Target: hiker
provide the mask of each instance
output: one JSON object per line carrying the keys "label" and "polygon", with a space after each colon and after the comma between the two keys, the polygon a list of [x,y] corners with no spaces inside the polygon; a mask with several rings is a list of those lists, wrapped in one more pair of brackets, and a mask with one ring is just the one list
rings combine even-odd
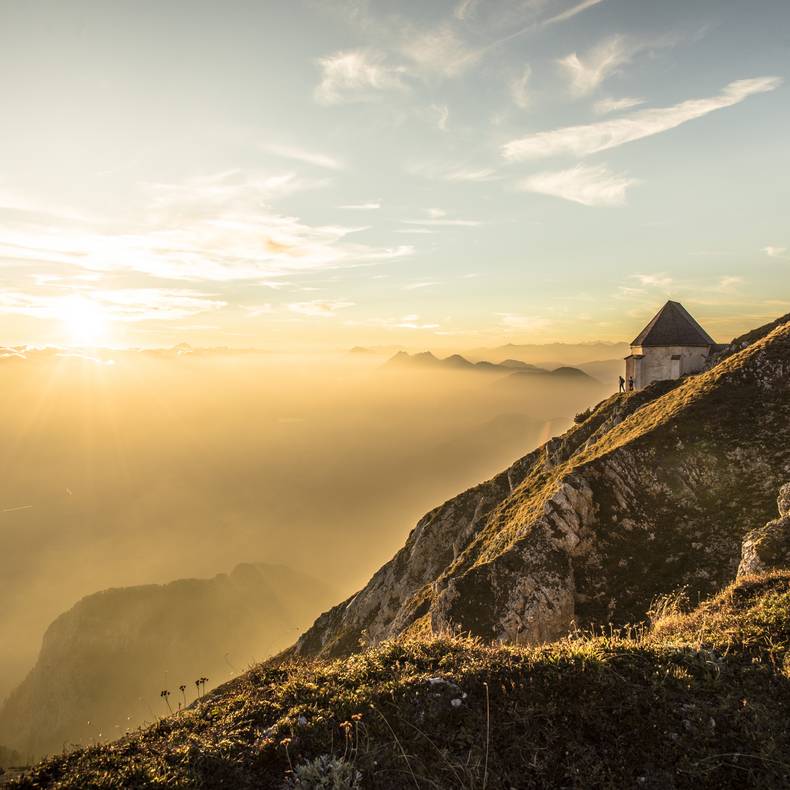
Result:
{"label": "hiker", "polygon": [[621,376],[619,376],[619,392],[625,392],[625,379]]}
{"label": "hiker", "polygon": [[633,377],[629,377],[628,387],[629,391],[633,391],[634,389],[634,382]]}

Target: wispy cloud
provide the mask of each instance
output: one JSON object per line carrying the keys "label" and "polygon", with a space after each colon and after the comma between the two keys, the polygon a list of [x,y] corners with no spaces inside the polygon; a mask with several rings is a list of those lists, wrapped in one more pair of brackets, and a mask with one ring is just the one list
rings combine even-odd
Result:
{"label": "wispy cloud", "polygon": [[515,104],[522,109],[526,109],[530,103],[529,86],[529,82],[531,75],[531,67],[526,65],[519,76],[511,80],[510,87],[511,96]]}
{"label": "wispy cloud", "polygon": [[458,76],[476,63],[483,54],[483,50],[467,44],[450,25],[445,25],[436,29],[425,31],[412,30],[400,44],[399,50],[406,58],[410,59],[420,72],[427,75],[436,75],[448,78]]}
{"label": "wispy cloud", "polygon": [[66,264],[82,272],[125,272],[193,282],[257,281],[299,273],[358,266],[412,254],[411,246],[375,247],[351,241],[352,235],[364,228],[339,225],[309,225],[296,217],[281,214],[269,206],[271,198],[294,191],[298,179],[231,172],[174,184],[152,185],[145,219],[118,233],[47,222],[36,228],[0,231],[0,261],[38,263],[45,272]]}
{"label": "wispy cloud", "polygon": [[422,163],[409,165],[406,171],[411,175],[436,181],[443,181],[452,183],[465,182],[482,182],[494,180],[498,177],[496,171],[490,167],[472,164],[450,163]]}
{"label": "wispy cloud", "polygon": [[402,220],[405,224],[412,225],[432,227],[476,227],[482,224],[479,220],[462,219],[452,218],[429,218],[427,219],[416,219]]}
{"label": "wispy cloud", "polygon": [[315,91],[315,97],[318,102],[326,105],[370,101],[379,98],[382,92],[391,91],[404,91],[408,88],[403,78],[406,70],[403,66],[388,65],[384,53],[372,50],[359,49],[338,52],[319,60],[321,71],[321,79]]}
{"label": "wispy cloud", "polygon": [[584,96],[596,89],[606,78],[615,73],[624,65],[630,62],[632,58],[644,45],[638,42],[632,41],[621,35],[615,35],[607,38],[599,43],[583,56],[579,56],[575,51],[558,61],[569,79],[571,93],[576,96]]}
{"label": "wispy cloud", "polygon": [[254,203],[258,205],[270,203],[277,199],[325,187],[328,183],[326,179],[304,177],[290,171],[274,173],[252,172],[233,169],[169,183],[151,183],[143,185],[147,191],[148,203],[147,209],[155,222],[169,212],[181,216],[210,216],[219,211],[246,209]]}
{"label": "wispy cloud", "polygon": [[264,303],[257,305],[249,305],[245,307],[247,314],[250,318],[258,317],[258,316],[271,314],[274,310],[274,306],[270,303]]}
{"label": "wispy cloud", "polygon": [[739,276],[722,276],[719,280],[716,290],[723,292],[732,292],[736,286],[743,283],[743,278]]}
{"label": "wispy cloud", "polygon": [[419,315],[416,314],[404,315],[399,321],[395,323],[396,328],[415,330],[432,330],[440,328],[440,324],[438,323],[422,321]]}
{"label": "wispy cloud", "polygon": [[781,246],[768,245],[762,248],[762,250],[767,256],[774,258],[788,258],[788,251],[786,247]]}
{"label": "wispy cloud", "polygon": [[582,0],[582,2],[572,6],[564,11],[546,19],[540,25],[544,27],[564,22],[593,7],[600,4],[604,0]]}
{"label": "wispy cloud", "polygon": [[660,288],[669,288],[673,283],[673,278],[662,272],[661,273],[641,274],[632,275],[632,279],[636,279],[642,286]]}
{"label": "wispy cloud", "polygon": [[99,302],[102,307],[111,319],[122,321],[159,320],[173,320],[188,317],[196,314],[219,309],[227,305],[226,301],[195,290],[156,288],[129,288],[121,289],[90,291],[90,298]]}
{"label": "wispy cloud", "polygon": [[442,131],[447,131],[449,116],[449,109],[446,104],[438,105],[435,104],[431,106],[431,110],[435,113],[437,127]]}
{"label": "wispy cloud", "polygon": [[645,100],[641,98],[631,97],[623,97],[621,98],[604,98],[594,103],[593,110],[597,115],[605,115],[614,112],[618,112],[629,109],[644,104]]}
{"label": "wispy cloud", "polygon": [[637,182],[627,176],[610,172],[606,165],[588,166],[580,164],[571,169],[537,173],[521,181],[518,186],[523,190],[556,197],[590,206],[619,206],[625,203],[627,189]]}
{"label": "wispy cloud", "polygon": [[547,17],[540,18],[539,15],[543,10],[546,4],[541,2],[533,3],[519,4],[519,11],[525,8],[533,10],[533,19],[526,25],[493,41],[486,49],[492,49],[522,36],[569,20],[581,13],[601,3],[605,0],[582,0],[582,1],[565,9],[565,10]]}
{"label": "wispy cloud", "polygon": [[551,321],[543,317],[528,315],[507,312],[495,314],[500,318],[499,323],[503,326],[512,329],[525,330],[525,331],[541,329],[550,325]]}
{"label": "wispy cloud", "polygon": [[264,150],[277,156],[305,163],[319,167],[332,170],[339,170],[343,168],[343,164],[337,159],[328,155],[296,147],[271,144],[267,144],[263,146]]}
{"label": "wispy cloud", "polygon": [[364,211],[377,210],[381,208],[381,203],[377,201],[373,201],[371,202],[362,203],[356,204],[349,204],[338,206],[342,209]]}
{"label": "wispy cloud", "polygon": [[288,304],[288,308],[291,312],[311,317],[329,318],[334,317],[339,310],[345,309],[354,306],[355,302],[338,301],[312,300],[312,301],[292,303]]}
{"label": "wispy cloud", "polygon": [[453,16],[460,21],[465,21],[474,15],[480,0],[459,0],[453,12]]}
{"label": "wispy cloud", "polygon": [[638,288],[621,285],[617,287],[617,291],[613,296],[617,299],[626,300],[631,300],[636,297],[640,297],[646,293],[645,288]]}
{"label": "wispy cloud", "polygon": [[408,314],[399,317],[381,318],[374,318],[359,320],[354,320],[350,319],[343,322],[345,326],[353,326],[376,327],[389,330],[405,329],[410,330],[432,331],[440,329],[440,323],[429,320],[422,319],[418,314]]}
{"label": "wispy cloud", "polygon": [[441,284],[437,281],[421,281],[419,282],[411,283],[403,286],[403,290],[416,290],[434,286]]}
{"label": "wispy cloud", "polygon": [[442,176],[443,180],[450,182],[482,182],[494,180],[497,176],[495,169],[484,167],[458,167],[447,171]]}
{"label": "wispy cloud", "polygon": [[64,320],[79,312],[99,313],[107,321],[134,322],[153,320],[174,320],[225,307],[227,302],[195,290],[159,288],[118,288],[110,290],[95,289],[90,291],[46,294],[8,291],[0,293],[0,313],[25,315],[49,320]]}
{"label": "wispy cloud", "polygon": [[551,131],[535,133],[509,142],[503,146],[503,154],[507,160],[520,161],[568,154],[580,157],[606,150],[669,130],[714,111],[738,104],[750,96],[774,90],[782,84],[781,77],[761,77],[733,82],[726,86],[720,94],[708,98],[688,100],[670,107],[641,110],[620,118],[585,125],[564,127]]}

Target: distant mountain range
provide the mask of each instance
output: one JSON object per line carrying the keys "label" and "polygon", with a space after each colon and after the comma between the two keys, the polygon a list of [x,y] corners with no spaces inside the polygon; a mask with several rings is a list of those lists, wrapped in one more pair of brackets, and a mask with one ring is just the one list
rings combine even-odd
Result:
{"label": "distant mountain range", "polygon": [[480,348],[467,351],[466,356],[472,359],[485,359],[497,362],[510,358],[515,358],[534,364],[550,367],[557,365],[567,365],[576,366],[601,360],[623,359],[631,351],[627,342],[603,342],[597,341],[588,343],[507,344],[491,348]]}
{"label": "distant mountain range", "polygon": [[529,377],[573,378],[579,381],[593,378],[578,368],[563,366],[550,370],[515,359],[509,358],[497,363],[484,360],[473,362],[458,354],[454,354],[445,358],[438,357],[429,351],[413,354],[401,351],[390,358],[385,365],[386,368],[426,368],[440,370],[470,371],[503,374],[523,380]]}

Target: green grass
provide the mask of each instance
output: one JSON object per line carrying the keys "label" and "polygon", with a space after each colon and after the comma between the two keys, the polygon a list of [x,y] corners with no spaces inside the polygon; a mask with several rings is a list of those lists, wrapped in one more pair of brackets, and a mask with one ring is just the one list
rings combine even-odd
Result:
{"label": "green grass", "polygon": [[180,713],[114,743],[80,750],[44,761],[17,785],[26,788],[282,788],[294,769],[306,779],[297,787],[316,787],[306,778],[344,766],[346,777],[359,777],[360,787],[381,788],[675,788],[782,787],[790,784],[790,686],[785,661],[790,645],[790,572],[777,572],[741,580],[688,614],[672,602],[654,607],[655,625],[626,634],[580,635],[533,649],[491,645],[463,638],[406,638],[377,646],[339,661],[259,666]]}

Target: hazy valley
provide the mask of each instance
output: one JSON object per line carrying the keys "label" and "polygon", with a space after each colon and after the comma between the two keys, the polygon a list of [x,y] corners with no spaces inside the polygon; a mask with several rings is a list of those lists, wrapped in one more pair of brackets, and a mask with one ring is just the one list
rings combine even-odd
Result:
{"label": "hazy valley", "polygon": [[[341,788],[402,786],[404,769],[416,785],[496,786],[586,786],[716,787],[781,786],[790,776],[782,757],[790,746],[785,711],[790,699],[786,670],[790,656],[790,542],[790,443],[790,319],[789,315],[718,348],[705,371],[675,380],[656,382],[639,391],[615,394],[576,419],[576,424],[494,477],[435,507],[419,521],[401,550],[355,595],[321,615],[290,649],[163,719],[110,745],[77,750],[41,763],[17,785],[28,788],[102,786],[152,786],[160,781],[192,787],[281,787],[283,781],[317,787],[328,781]],[[607,739],[607,760],[598,760],[601,734]],[[334,738],[345,744],[339,756]]]}
{"label": "hazy valley", "polygon": [[[522,381],[509,366],[497,369],[390,366],[385,355],[287,358],[273,354],[180,348],[162,352],[106,351],[94,358],[42,350],[8,349],[0,367],[7,419],[2,422],[4,551],[0,557],[3,633],[16,635],[2,653],[2,696],[7,696],[34,666],[44,631],[55,618],[36,669],[0,712],[0,741],[31,755],[69,743],[106,739],[167,711],[159,690],[206,675],[213,686],[276,651],[288,646],[328,605],[357,588],[402,542],[407,525],[434,503],[479,480],[571,424],[573,416],[612,392],[612,384],[586,376],[556,377],[539,368]],[[292,581],[268,580],[277,598],[251,603],[250,616],[261,620],[255,628],[222,619],[220,603],[212,603],[213,619],[199,614],[208,582],[190,581],[160,588],[136,587],[216,574],[243,561],[283,564],[289,567]],[[112,626],[110,601],[133,601],[140,625],[127,624],[126,603]],[[102,636],[109,627],[131,630],[119,643],[132,652],[119,663],[117,638]],[[319,579],[334,595],[292,582],[300,574]],[[110,587],[118,592],[84,600],[67,616],[64,605]],[[296,614],[269,616],[277,599]],[[55,674],[50,670],[55,658],[76,650]],[[105,615],[79,616],[102,600]],[[238,610],[236,599],[226,590],[225,613]],[[133,658],[148,640],[147,662]],[[77,647],[84,640],[97,643],[91,654]],[[166,590],[179,591],[176,604],[167,604]],[[75,635],[62,643],[64,621]]]}

